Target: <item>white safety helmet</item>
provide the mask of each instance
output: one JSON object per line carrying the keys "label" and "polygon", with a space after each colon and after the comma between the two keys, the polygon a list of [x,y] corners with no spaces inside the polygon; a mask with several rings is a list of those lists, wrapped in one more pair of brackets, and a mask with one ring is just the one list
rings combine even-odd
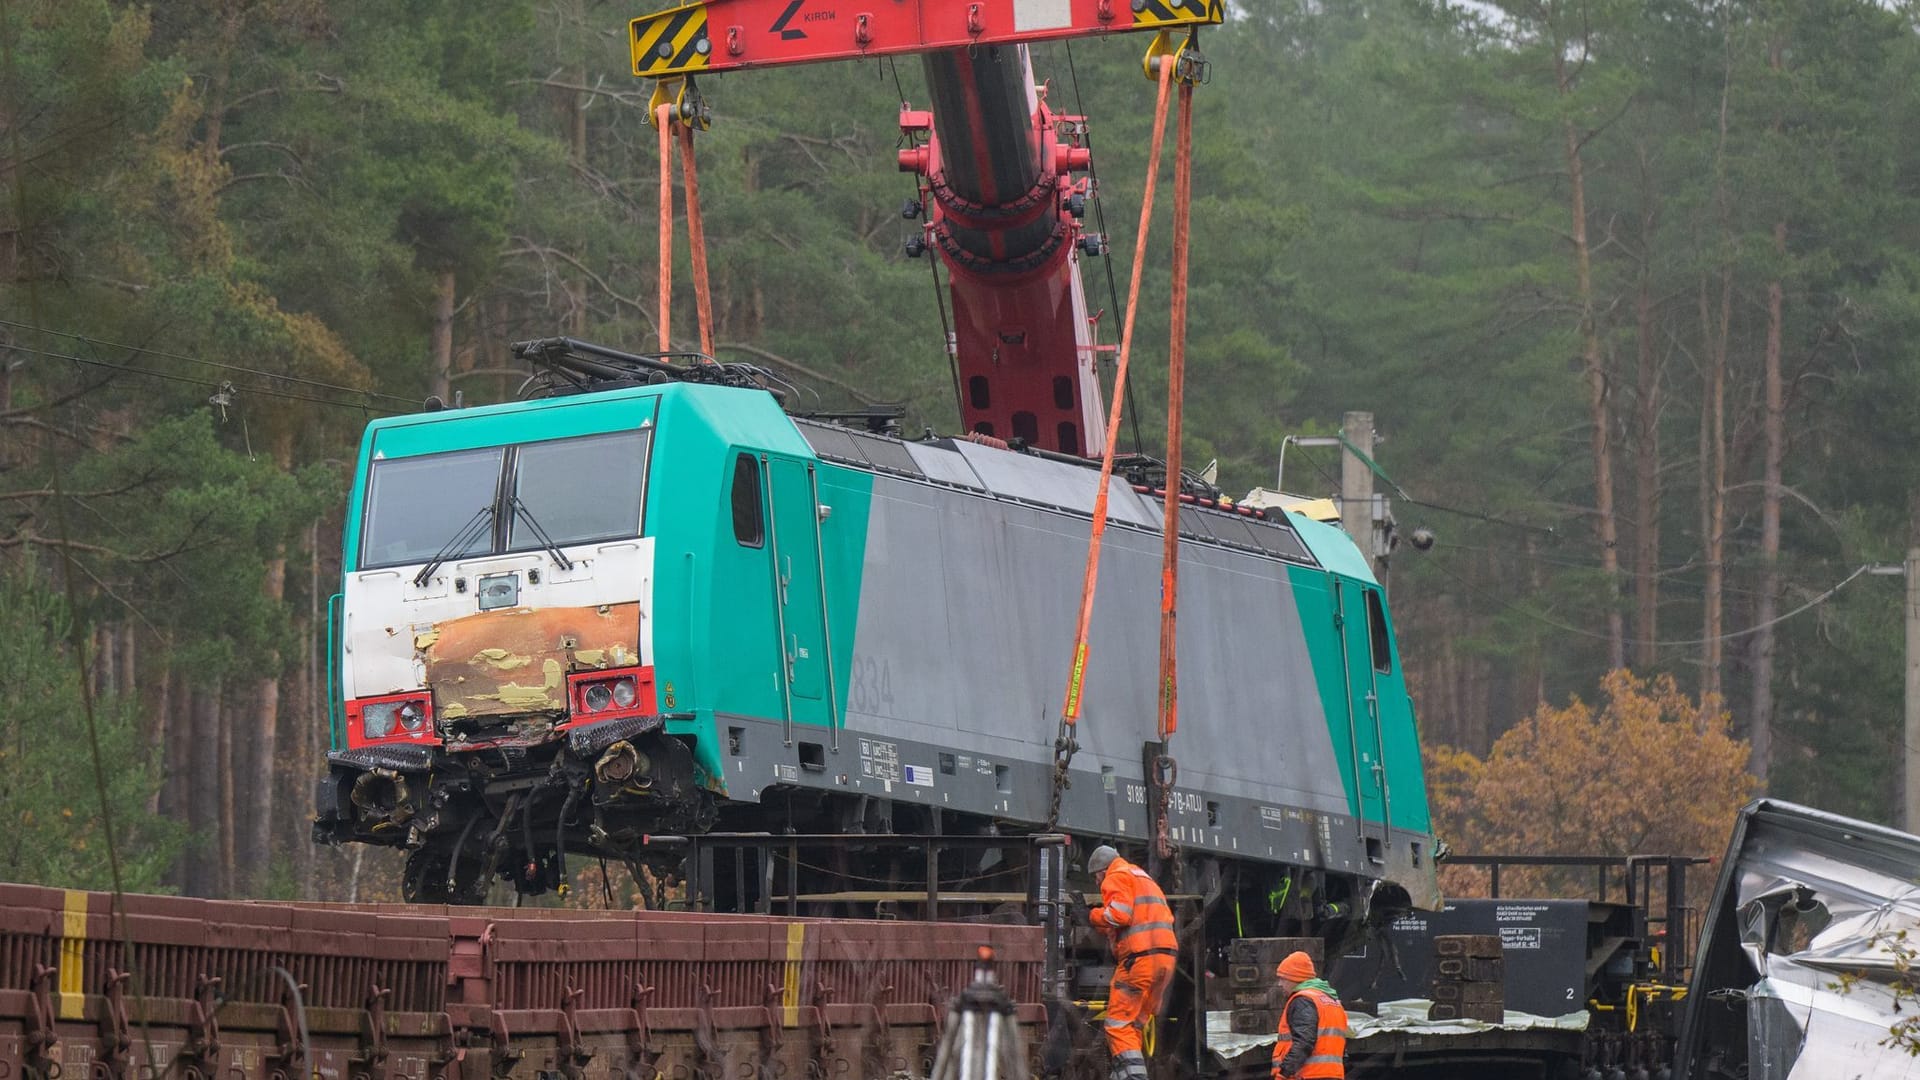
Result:
{"label": "white safety helmet", "polygon": [[1119,858],[1119,854],[1116,849],[1108,845],[1100,845],[1091,852],[1088,858],[1087,867],[1090,872],[1096,875],[1103,873],[1113,861]]}

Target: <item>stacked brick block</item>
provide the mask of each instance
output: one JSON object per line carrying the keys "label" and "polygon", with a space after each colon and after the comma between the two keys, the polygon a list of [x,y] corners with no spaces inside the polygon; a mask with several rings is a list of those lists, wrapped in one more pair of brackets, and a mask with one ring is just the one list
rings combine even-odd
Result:
{"label": "stacked brick block", "polygon": [[1505,1008],[1505,975],[1501,941],[1497,935],[1439,935],[1434,938],[1433,976],[1428,995],[1432,1002],[1428,1017],[1433,1020],[1469,1019],[1494,1024],[1503,1023]]}
{"label": "stacked brick block", "polygon": [[1235,1034],[1266,1035],[1278,1032],[1284,1001],[1277,992],[1275,970],[1281,960],[1294,951],[1304,951],[1313,959],[1316,971],[1324,972],[1321,940],[1315,938],[1237,938],[1229,944],[1229,992],[1231,996],[1231,1029]]}

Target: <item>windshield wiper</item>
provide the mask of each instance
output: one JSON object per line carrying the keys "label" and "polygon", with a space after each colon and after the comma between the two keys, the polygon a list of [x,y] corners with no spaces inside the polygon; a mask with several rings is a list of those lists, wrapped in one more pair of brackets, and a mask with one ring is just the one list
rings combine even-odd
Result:
{"label": "windshield wiper", "polygon": [[495,512],[492,503],[481,507],[468,521],[435,555],[412,580],[416,587],[424,587],[434,572],[442,566],[450,557],[462,552],[480,536],[482,531],[490,526]]}
{"label": "windshield wiper", "polygon": [[509,506],[513,514],[524,519],[535,536],[560,569],[569,570],[573,568],[573,564],[561,550],[518,496],[510,497]]}

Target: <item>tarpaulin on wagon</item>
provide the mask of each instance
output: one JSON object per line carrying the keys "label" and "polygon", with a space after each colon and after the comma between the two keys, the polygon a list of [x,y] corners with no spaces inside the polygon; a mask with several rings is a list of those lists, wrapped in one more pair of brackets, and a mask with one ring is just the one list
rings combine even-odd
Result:
{"label": "tarpaulin on wagon", "polygon": [[[1453,1036],[1500,1032],[1542,1031],[1585,1032],[1590,1019],[1585,1010],[1552,1017],[1511,1010],[1505,1011],[1503,1022],[1497,1025],[1469,1019],[1432,1020],[1427,1017],[1432,1001],[1423,997],[1381,1002],[1374,1014],[1349,1010],[1350,1053],[1360,1053],[1371,1049],[1366,1039],[1394,1031],[1427,1036]],[[1277,1038],[1277,1031],[1260,1034],[1239,1034],[1232,1031],[1229,1011],[1210,1011],[1207,1015],[1207,1047],[1222,1065],[1232,1065],[1255,1050],[1260,1058],[1265,1060]]]}

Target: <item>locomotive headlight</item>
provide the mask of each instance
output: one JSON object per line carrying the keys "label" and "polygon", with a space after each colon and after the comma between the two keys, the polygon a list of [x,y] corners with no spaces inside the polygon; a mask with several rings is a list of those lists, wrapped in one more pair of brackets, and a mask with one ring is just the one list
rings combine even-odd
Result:
{"label": "locomotive headlight", "polygon": [[612,702],[623,709],[631,707],[637,699],[637,692],[635,680],[629,677],[618,679],[612,683],[611,692]]}
{"label": "locomotive headlight", "polygon": [[362,723],[364,736],[369,739],[383,739],[393,732],[404,703],[396,701],[368,703],[362,710]]}
{"label": "locomotive headlight", "polygon": [[593,683],[586,687],[583,696],[584,703],[588,712],[599,712],[607,709],[614,699],[614,692],[607,683]]}
{"label": "locomotive headlight", "polygon": [[406,701],[397,712],[401,724],[408,732],[418,732],[424,724],[424,712],[416,701]]}

